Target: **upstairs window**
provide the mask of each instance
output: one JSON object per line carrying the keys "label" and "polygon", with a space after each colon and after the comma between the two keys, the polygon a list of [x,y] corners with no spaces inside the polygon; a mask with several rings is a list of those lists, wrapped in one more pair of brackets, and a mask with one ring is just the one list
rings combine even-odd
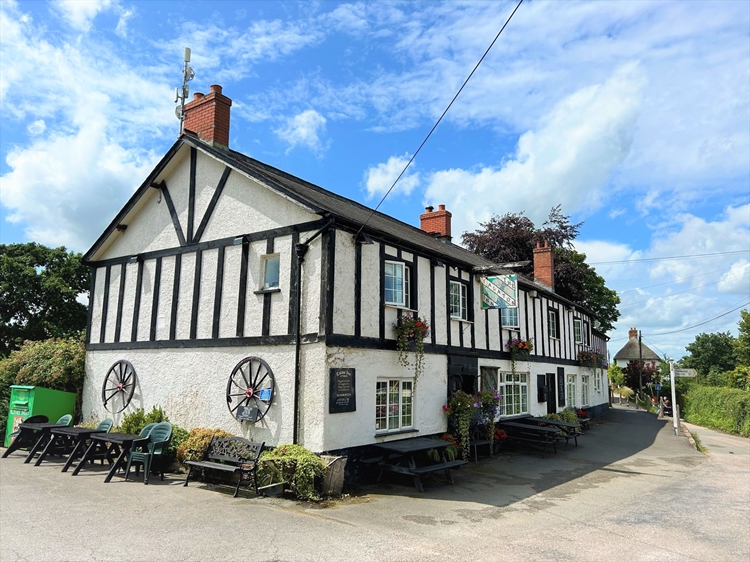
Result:
{"label": "upstairs window", "polygon": [[467,287],[464,283],[450,281],[450,317],[462,320],[467,320]]}
{"label": "upstairs window", "polygon": [[385,264],[385,297],[384,299],[386,304],[409,308],[410,304],[410,268],[403,263],[386,261]]}
{"label": "upstairs window", "polygon": [[519,329],[518,308],[502,308],[501,311],[501,321],[502,327]]}
{"label": "upstairs window", "polygon": [[550,338],[558,339],[559,337],[558,314],[556,310],[552,309],[548,309],[548,334]]}
{"label": "upstairs window", "polygon": [[574,331],[575,343],[583,343],[582,332],[582,321],[579,319],[574,319]]}
{"label": "upstairs window", "polygon": [[590,331],[589,326],[589,322],[584,321],[583,324],[583,342],[586,346],[590,345],[590,336],[589,338]]}
{"label": "upstairs window", "polygon": [[279,288],[280,266],[280,257],[277,253],[276,255],[268,255],[263,257],[263,282],[262,289],[270,289]]}

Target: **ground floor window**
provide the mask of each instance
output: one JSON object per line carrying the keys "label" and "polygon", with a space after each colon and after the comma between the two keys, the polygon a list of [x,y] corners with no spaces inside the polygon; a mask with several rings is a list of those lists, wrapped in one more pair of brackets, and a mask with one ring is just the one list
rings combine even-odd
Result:
{"label": "ground floor window", "polygon": [[523,373],[504,373],[500,374],[501,381],[496,391],[500,398],[500,406],[499,410],[501,416],[508,416],[528,413],[528,393],[527,374]]}
{"label": "ground floor window", "polygon": [[594,388],[595,392],[600,393],[602,388],[602,371],[598,369],[595,373],[594,378]]}
{"label": "ground floor window", "polygon": [[412,427],[413,421],[413,380],[385,380],[376,382],[376,431],[398,430]]}
{"label": "ground floor window", "polygon": [[581,406],[588,406],[590,402],[589,395],[589,375],[582,375],[581,396]]}
{"label": "ground floor window", "polygon": [[567,374],[567,382],[566,405],[568,407],[575,407],[576,388],[576,384],[575,375]]}

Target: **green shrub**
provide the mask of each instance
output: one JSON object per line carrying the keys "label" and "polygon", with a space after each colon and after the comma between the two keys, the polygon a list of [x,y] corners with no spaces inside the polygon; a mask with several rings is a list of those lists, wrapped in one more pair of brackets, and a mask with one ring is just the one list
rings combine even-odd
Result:
{"label": "green shrub", "polygon": [[576,411],[577,410],[567,408],[562,410],[559,414],[561,421],[568,423],[579,423],[578,417]]}
{"label": "green shrub", "polygon": [[697,385],[693,385],[683,397],[682,415],[687,422],[739,435],[750,438],[750,392],[737,389]]}
{"label": "green shrub", "polygon": [[295,495],[300,499],[319,500],[320,496],[315,487],[315,478],[323,476],[325,467],[321,458],[302,446],[290,444],[283,444],[270,451],[264,451],[261,455],[258,467],[258,481],[266,484],[287,481]]}
{"label": "green shrub", "polygon": [[20,349],[0,360],[0,427],[6,428],[11,385],[28,385],[75,393],[77,397],[74,415],[74,419],[79,419],[81,414],[81,399],[84,379],[85,349],[82,335],[68,338],[53,338],[41,341],[26,341]]}
{"label": "green shrub", "polygon": [[180,426],[174,425],[172,431],[170,443],[165,453],[169,463],[170,462],[176,461],[178,448],[184,443],[186,442],[189,436],[189,432]]}
{"label": "green shrub", "polygon": [[550,413],[552,414],[546,414],[543,419],[549,419],[555,421],[563,421],[561,415],[554,413]]}
{"label": "green shrub", "polygon": [[143,428],[150,423],[168,422],[170,420],[160,407],[153,406],[151,413],[145,414],[143,409],[136,410],[125,416],[119,428],[120,432],[136,435],[140,433]]}
{"label": "green shrub", "polygon": [[233,436],[229,433],[220,429],[195,428],[190,431],[186,439],[177,447],[176,456],[178,462],[182,464],[187,460],[194,460],[199,461],[204,459],[207,450],[210,442],[213,437],[221,438]]}

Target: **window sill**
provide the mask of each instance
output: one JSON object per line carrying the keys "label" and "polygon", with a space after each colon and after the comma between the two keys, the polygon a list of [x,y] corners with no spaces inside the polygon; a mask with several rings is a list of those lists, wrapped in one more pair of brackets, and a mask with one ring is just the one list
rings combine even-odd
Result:
{"label": "window sill", "polygon": [[417,310],[408,308],[397,304],[389,303],[385,303],[384,307],[389,308],[391,308],[404,311],[407,312],[418,313],[419,311]]}
{"label": "window sill", "polygon": [[377,439],[384,438],[388,438],[394,436],[396,436],[413,433],[419,433],[419,429],[401,429],[403,430],[398,430],[377,432],[374,437]]}
{"label": "window sill", "polygon": [[281,292],[281,288],[275,287],[277,288],[271,288],[258,290],[254,291],[254,294],[258,295],[263,294],[269,294],[274,293]]}
{"label": "window sill", "polygon": [[452,317],[451,315],[451,320],[454,321],[455,321],[468,324],[474,324],[474,322],[456,317]]}

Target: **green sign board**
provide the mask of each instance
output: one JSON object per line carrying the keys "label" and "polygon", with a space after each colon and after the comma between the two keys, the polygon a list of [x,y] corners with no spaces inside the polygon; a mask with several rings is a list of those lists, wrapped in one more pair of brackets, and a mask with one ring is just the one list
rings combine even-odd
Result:
{"label": "green sign board", "polygon": [[481,278],[481,305],[483,309],[513,308],[517,308],[518,304],[518,298],[517,277],[514,273],[510,275],[490,276]]}

